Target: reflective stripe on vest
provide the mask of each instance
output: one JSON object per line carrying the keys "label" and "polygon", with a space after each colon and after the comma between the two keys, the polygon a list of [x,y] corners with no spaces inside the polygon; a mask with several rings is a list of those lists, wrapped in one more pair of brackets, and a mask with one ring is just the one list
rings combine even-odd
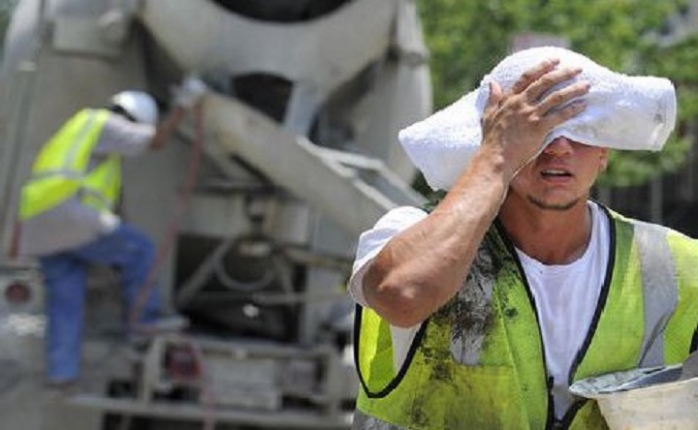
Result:
{"label": "reflective stripe on vest", "polygon": [[[654,225],[645,224],[642,228],[635,228],[642,271],[644,302],[645,329],[641,356],[638,362],[638,367],[651,367],[664,361],[664,344],[662,334],[678,302],[678,290],[676,282],[675,269],[671,251],[666,238],[667,229]],[[669,308],[668,304],[672,304]]]}
{"label": "reflective stripe on vest", "polygon": [[80,190],[81,198],[82,203],[101,211],[112,211],[118,198],[121,187],[121,157],[117,155],[111,155],[105,160],[87,174]]}
{"label": "reflective stripe on vest", "polygon": [[[477,342],[477,336],[461,337],[460,347],[468,348],[463,340],[470,339],[473,350],[456,357],[453,353],[459,317],[475,317],[460,323],[482,320],[481,316],[466,311],[479,298],[465,295],[447,305],[448,311],[441,310],[428,321],[415,339],[403,369],[393,370],[392,341],[388,325],[369,309],[357,309],[355,356],[363,388],[359,394],[354,428],[387,430],[408,429],[416,430],[505,429],[544,429],[551,426],[552,406],[549,401],[544,358],[533,300],[521,275],[511,272],[520,270],[510,251],[503,250],[498,235],[491,229],[479,252],[475,265],[481,268],[492,267],[497,283],[485,319],[488,329],[484,339]],[[687,356],[698,320],[698,248],[696,241],[664,228],[631,221],[612,212],[612,238],[608,272],[590,332],[571,373],[574,381],[590,376],[642,366],[678,362]],[[595,402],[580,401],[572,407],[561,428],[582,430],[607,428]],[[471,276],[463,289],[479,289],[486,298],[487,286]],[[478,358],[475,365],[469,362],[474,357]]]}
{"label": "reflective stripe on vest", "polygon": [[104,110],[83,109],[66,122],[61,128],[44,146],[39,153],[32,167],[32,176],[22,190],[20,205],[20,219],[28,219],[46,211],[60,204],[76,193],[83,184],[91,153],[109,116],[109,112]]}

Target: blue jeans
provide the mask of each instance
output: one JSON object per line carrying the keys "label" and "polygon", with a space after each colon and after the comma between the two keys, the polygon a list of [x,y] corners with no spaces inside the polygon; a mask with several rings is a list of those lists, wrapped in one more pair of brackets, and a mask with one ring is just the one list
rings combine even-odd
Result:
{"label": "blue jeans", "polygon": [[[48,323],[46,338],[46,371],[49,381],[56,382],[68,381],[77,378],[80,370],[81,348],[87,269],[92,264],[109,265],[118,269],[126,307],[129,311],[138,299],[139,291],[144,284],[155,258],[155,249],[150,239],[138,230],[122,222],[115,231],[79,247],[42,257],[39,262],[45,279],[46,291],[46,308]],[[139,315],[139,323],[147,323],[155,320],[160,309],[160,300],[157,286],[151,286],[151,291]]]}

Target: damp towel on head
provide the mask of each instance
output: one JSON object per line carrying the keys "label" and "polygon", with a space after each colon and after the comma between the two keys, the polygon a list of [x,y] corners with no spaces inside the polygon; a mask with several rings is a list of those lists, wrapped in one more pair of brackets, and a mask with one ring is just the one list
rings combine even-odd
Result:
{"label": "damp towel on head", "polygon": [[650,76],[631,76],[611,71],[583,55],[563,48],[553,47],[538,47],[515,52],[504,59],[481,81],[479,88],[465,95],[452,104],[428,117],[401,130],[398,135],[400,143],[413,163],[421,172],[431,189],[449,189],[463,170],[482,141],[481,118],[489,96],[489,83],[495,80],[505,91],[511,88],[523,73],[546,59],[560,59],[559,67],[580,67],[583,71],[574,79],[588,81],[591,86],[589,92],[582,97],[588,105],[584,111],[553,129],[545,139],[545,145],[560,136],[589,145],[626,150],[661,150],[674,128],[676,117],[676,96],[673,84],[666,78]]}

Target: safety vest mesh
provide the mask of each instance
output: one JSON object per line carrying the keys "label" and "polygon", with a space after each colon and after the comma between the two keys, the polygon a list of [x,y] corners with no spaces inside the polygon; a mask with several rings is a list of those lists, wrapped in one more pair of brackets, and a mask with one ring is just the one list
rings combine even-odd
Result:
{"label": "safety vest mesh", "polygon": [[97,205],[94,201],[94,197],[90,197],[89,204],[100,209],[110,209],[114,204],[120,185],[120,169],[118,156],[111,156],[87,173],[91,153],[110,114],[105,110],[83,109],[67,121],[61,128],[43,147],[35,159],[29,181],[22,189],[20,204],[20,219],[27,219],[52,209],[85,188],[91,196],[99,195],[98,199],[104,202]]}
{"label": "safety vest mesh", "polygon": [[[550,427],[553,414],[541,337],[532,296],[511,246],[494,227],[488,232],[464,286],[454,299],[426,321],[415,338],[402,369],[393,369],[392,340],[389,326],[370,309],[357,307],[355,334],[355,359],[362,385],[357,401],[354,429],[462,430],[467,429],[519,429],[542,430]],[[688,355],[698,321],[698,242],[666,229],[658,230],[608,211],[612,216],[612,250],[606,279],[587,340],[572,370],[571,382],[591,376],[628,369],[647,364],[676,363]],[[641,248],[653,247],[659,242],[665,242],[674,271],[664,281],[666,292],[656,303],[644,303],[649,291],[657,287],[648,283],[642,265]],[[578,430],[608,429],[595,401],[579,399],[562,422],[563,428]],[[646,320],[660,320],[654,308],[669,316],[663,336],[654,341],[645,326]],[[658,363],[640,361],[654,345],[660,345]],[[637,235],[649,229],[653,230],[648,244],[640,245]],[[677,302],[670,298],[677,294],[681,297]]]}

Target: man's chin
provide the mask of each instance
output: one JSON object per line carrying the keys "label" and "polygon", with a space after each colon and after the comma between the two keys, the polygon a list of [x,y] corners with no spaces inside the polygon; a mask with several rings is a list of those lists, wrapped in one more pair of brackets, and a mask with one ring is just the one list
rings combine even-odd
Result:
{"label": "man's chin", "polygon": [[576,199],[569,201],[556,201],[558,202],[541,200],[533,197],[529,197],[529,202],[538,208],[542,210],[562,212],[567,211],[571,209],[579,203],[580,199]]}

